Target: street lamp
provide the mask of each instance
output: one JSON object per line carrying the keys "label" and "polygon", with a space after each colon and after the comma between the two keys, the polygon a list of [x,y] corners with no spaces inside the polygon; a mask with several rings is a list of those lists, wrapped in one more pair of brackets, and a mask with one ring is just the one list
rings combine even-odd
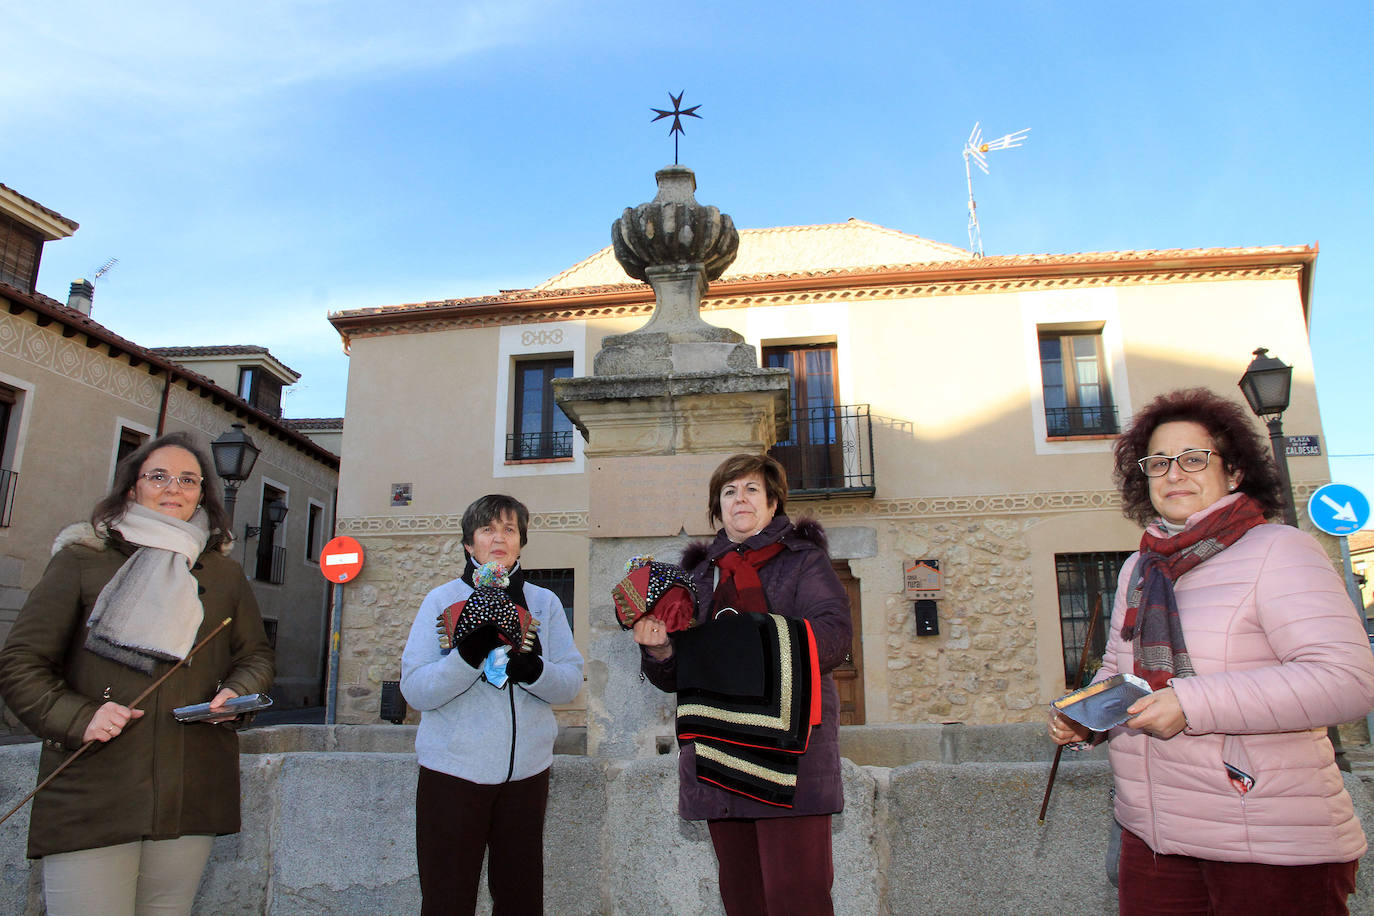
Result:
{"label": "street lamp", "polygon": [[[269,539],[272,533],[284,520],[289,510],[287,505],[281,499],[273,499],[266,507],[268,533]],[[245,533],[245,539],[256,537],[262,533],[262,528],[258,526],[246,526]]]}
{"label": "street lamp", "polygon": [[224,486],[224,502],[229,521],[232,525],[238,488],[250,475],[260,450],[246,433],[243,423],[233,423],[231,427],[210,444],[216,471]]}
{"label": "street lamp", "polygon": [[1298,525],[1286,455],[1286,443],[1281,424],[1282,415],[1289,405],[1291,389],[1292,367],[1269,355],[1265,347],[1254,350],[1254,358],[1238,383],[1252,411],[1266,423],[1270,432],[1271,446],[1280,479],[1284,501],[1284,523],[1294,527]]}

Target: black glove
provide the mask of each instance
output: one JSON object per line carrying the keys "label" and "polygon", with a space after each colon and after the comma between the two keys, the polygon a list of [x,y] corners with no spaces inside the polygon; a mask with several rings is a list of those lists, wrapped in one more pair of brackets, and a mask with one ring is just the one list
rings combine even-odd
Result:
{"label": "black glove", "polygon": [[533,638],[532,648],[529,652],[519,653],[513,651],[509,654],[506,670],[507,675],[513,683],[533,683],[542,675],[544,664],[542,657],[542,648],[537,633]]}
{"label": "black glove", "polygon": [[485,625],[476,629],[459,642],[457,649],[463,659],[473,668],[480,669],[487,655],[494,649],[504,644],[495,625]]}

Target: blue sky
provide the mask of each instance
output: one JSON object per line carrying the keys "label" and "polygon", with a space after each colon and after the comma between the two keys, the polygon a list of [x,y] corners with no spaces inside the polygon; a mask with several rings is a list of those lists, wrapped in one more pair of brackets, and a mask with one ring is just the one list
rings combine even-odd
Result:
{"label": "blue sky", "polygon": [[[962,143],[976,120],[989,137],[1030,126],[1025,147],[992,155],[990,176],[974,175],[987,254],[1320,243],[1311,334],[1326,441],[1334,476],[1374,494],[1374,436],[1366,372],[1374,325],[1365,278],[1373,244],[1370,158],[1373,14],[1362,4],[1172,4],[829,2],[418,2],[403,4],[285,0],[217,4],[0,1],[7,42],[0,68],[0,181],[81,223],[79,232],[46,248],[39,290],[63,301],[69,281],[119,257],[97,288],[94,318],[144,346],[257,343],[304,375],[285,402],[288,416],[341,415],[348,364],[325,314],[335,310],[468,295],[533,285],[604,246],[618,213],[653,196],[653,172],[673,157],[665,123],[649,124],[650,111],[681,89],[705,118],[688,122],[680,159],[697,171],[700,200],[720,206],[742,227],[828,223],[855,217],[958,246],[967,245]],[[1281,358],[1302,343],[1257,339],[1237,328],[1237,377],[1259,344]]]}

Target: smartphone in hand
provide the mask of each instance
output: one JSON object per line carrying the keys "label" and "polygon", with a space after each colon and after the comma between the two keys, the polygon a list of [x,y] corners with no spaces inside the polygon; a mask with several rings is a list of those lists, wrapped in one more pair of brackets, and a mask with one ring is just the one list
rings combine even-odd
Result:
{"label": "smartphone in hand", "polygon": [[234,716],[257,711],[271,706],[273,702],[269,695],[258,693],[228,699],[219,709],[212,710],[209,702],[175,708],[172,713],[175,719],[180,722],[192,722],[228,716]]}

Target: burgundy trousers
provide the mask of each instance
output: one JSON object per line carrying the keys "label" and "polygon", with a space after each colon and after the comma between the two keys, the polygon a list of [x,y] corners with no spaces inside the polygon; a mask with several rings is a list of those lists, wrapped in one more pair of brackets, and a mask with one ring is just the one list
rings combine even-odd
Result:
{"label": "burgundy trousers", "polygon": [[733,819],[709,820],[708,825],[717,859],[720,892],[727,916],[833,916],[831,889],[833,874],[830,815],[768,817],[755,820]]}
{"label": "burgundy trousers", "polygon": [[1239,916],[1298,914],[1305,916],[1347,916],[1347,898],[1354,890],[1358,861],[1291,866],[1206,860],[1189,856],[1156,854],[1132,832],[1124,829],[1119,867],[1119,911],[1122,916]]}
{"label": "burgundy trousers", "polygon": [[471,916],[475,911],[484,854],[489,850],[487,869],[494,916],[539,916],[543,910],[543,830],[550,778],[547,770],[526,779],[493,785],[480,784],[420,767],[416,799],[416,843],[423,916]]}

